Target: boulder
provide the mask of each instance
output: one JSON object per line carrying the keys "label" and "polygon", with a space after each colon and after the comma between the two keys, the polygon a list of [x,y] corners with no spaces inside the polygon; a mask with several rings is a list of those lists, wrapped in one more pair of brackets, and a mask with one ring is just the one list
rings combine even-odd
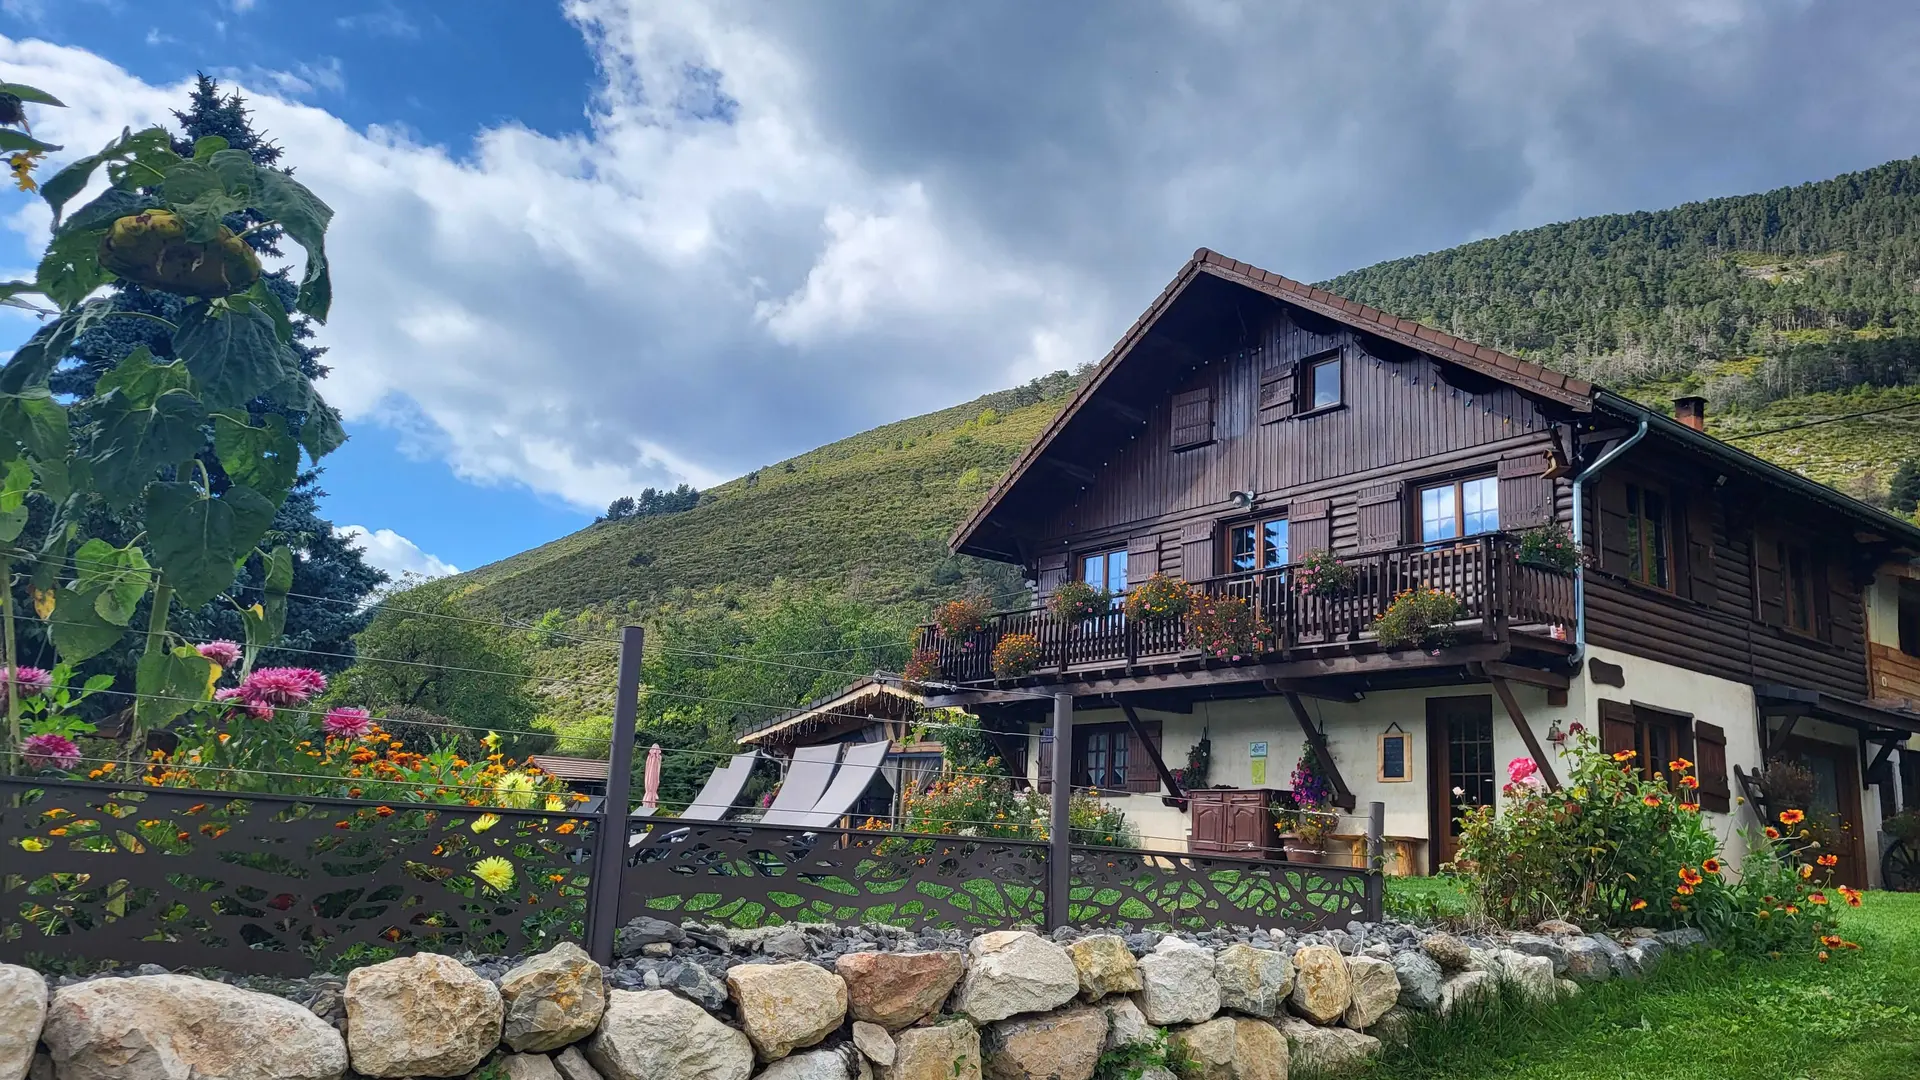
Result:
{"label": "boulder", "polygon": [[541,1053],[517,1053],[507,1055],[500,1059],[500,1066],[508,1080],[562,1080],[552,1059]]}
{"label": "boulder", "polygon": [[523,1052],[556,1050],[586,1037],[597,1027],[606,1002],[602,968],[580,947],[568,941],[513,968],[502,979],[499,990],[504,1006],[503,1040],[513,1050]]}
{"label": "boulder", "polygon": [[1189,1074],[1189,1080],[1232,1080],[1232,1062],[1237,1040],[1235,1019],[1228,1017],[1223,1017],[1202,1023],[1169,1031],[1170,1040],[1181,1048],[1196,1068]]}
{"label": "boulder", "polygon": [[24,967],[0,964],[0,1080],[21,1080],[28,1076],[47,1013],[48,989],[45,979],[37,972]]}
{"label": "boulder", "polygon": [[1577,936],[1585,933],[1580,927],[1564,920],[1552,919],[1541,922],[1536,927],[1536,932],[1544,935],[1561,936],[1572,935]]}
{"label": "boulder", "polygon": [[1541,935],[1515,934],[1510,937],[1506,944],[1509,949],[1529,955],[1546,957],[1552,962],[1556,976],[1564,974],[1567,969],[1568,961],[1565,947],[1559,940]]}
{"label": "boulder", "polygon": [[1461,971],[1448,978],[1442,987],[1441,1000],[1438,1011],[1443,1016],[1450,1015],[1459,1007],[1490,1003],[1497,997],[1497,983],[1493,973],[1483,970]]}
{"label": "boulder", "polygon": [[1381,1051],[1381,1043],[1379,1039],[1348,1028],[1318,1026],[1290,1016],[1279,1023],[1286,1040],[1290,1065],[1320,1075],[1333,1075],[1357,1070]]}
{"label": "boulder", "polygon": [[1500,983],[1512,986],[1528,1001],[1537,1004],[1550,1003],[1558,997],[1552,961],[1547,957],[1528,954],[1509,949],[1502,949],[1493,954],[1490,969]]}
{"label": "boulder", "polygon": [[1130,998],[1115,998],[1101,1003],[1108,1019],[1107,1050],[1134,1044],[1151,1041],[1154,1036],[1154,1030],[1147,1022],[1139,1006]]}
{"label": "boulder", "polygon": [[652,916],[640,916],[630,921],[615,932],[615,955],[623,959],[641,955],[645,946],[658,943],[677,945],[686,942],[688,937],[681,927]]}
{"label": "boulder", "polygon": [[884,1027],[869,1022],[856,1020],[852,1023],[851,1039],[853,1046],[873,1064],[890,1066],[895,1063],[897,1049],[893,1037]]}
{"label": "boulder", "polygon": [[1340,1021],[1347,1027],[1358,1030],[1369,1029],[1397,1003],[1399,996],[1399,981],[1394,967],[1390,962],[1366,956],[1355,956],[1347,958],[1347,970],[1351,991],[1351,1000]]}
{"label": "boulder", "polygon": [[1302,948],[1294,954],[1295,983],[1289,1000],[1293,1013],[1320,1025],[1336,1024],[1351,1003],[1351,982],[1347,969],[1347,959],[1331,946],[1311,945]]}
{"label": "boulder", "polygon": [[1598,983],[1610,979],[1614,973],[1611,951],[1601,944],[1599,939],[1589,936],[1568,938],[1564,943],[1567,958],[1566,977],[1583,984]]}
{"label": "boulder", "polygon": [[1415,1012],[1397,1004],[1367,1029],[1365,1033],[1380,1039],[1383,1045],[1401,1046],[1407,1044],[1412,1034]]}
{"label": "boulder", "polygon": [[587,1060],[578,1046],[570,1046],[554,1057],[554,1063],[563,1080],[606,1080]]}
{"label": "boulder", "polygon": [[584,1043],[586,1057],[606,1080],[662,1080],[669,1077],[687,1077],[702,1080],[747,1080],[753,1071],[754,1051],[747,1035],[718,1021],[704,1009],[666,990],[622,991],[611,991],[599,1030]]}
{"label": "boulder", "polygon": [[1220,989],[1221,1008],[1259,1017],[1275,1017],[1293,988],[1295,976],[1291,958],[1285,953],[1271,949],[1258,949],[1243,943],[1236,943],[1222,950],[1215,956],[1214,973]]}
{"label": "boulder", "polygon": [[1289,1049],[1285,1037],[1269,1022],[1242,1017],[1221,1017],[1211,1021],[1171,1032],[1172,1039],[1182,1047],[1196,1067],[1189,1080],[1285,1080],[1289,1065]]}
{"label": "boulder", "polygon": [[66,1080],[339,1080],[349,1065],[347,1048],[335,1028],[295,1002],[189,976],[168,974],[91,980],[55,990],[40,1037],[47,1045],[57,1076]]}
{"label": "boulder", "polygon": [[1561,978],[1556,980],[1556,988],[1559,997],[1563,999],[1577,996],[1581,991],[1581,985],[1569,979]]}
{"label": "boulder", "polygon": [[1142,988],[1140,1003],[1147,1022],[1157,1026],[1199,1022],[1211,1019],[1220,1009],[1222,1000],[1221,990],[1214,973],[1214,957],[1210,951],[1170,936],[1139,961]]}
{"label": "boulder", "polygon": [[1427,935],[1421,942],[1421,949],[1447,972],[1466,970],[1472,963],[1472,948],[1466,942],[1446,932]]}
{"label": "boulder", "polygon": [[856,952],[843,955],[836,962],[836,969],[847,986],[852,1017],[895,1030],[906,1027],[937,1011],[965,972],[965,960],[960,952],[939,951],[911,953]]}
{"label": "boulder", "polygon": [[450,957],[424,953],[356,969],[349,974],[344,993],[348,1025],[347,1043],[354,1071],[370,1077],[446,1077],[466,1075],[492,1052],[500,1041],[504,1009],[501,994],[491,983]]}
{"label": "boulder", "polygon": [[849,1080],[850,1074],[848,1058],[840,1049],[827,1050],[814,1050],[795,1054],[773,1063],[759,1074],[758,1080]]}
{"label": "boulder", "polygon": [[1392,961],[1400,987],[1400,1002],[1409,1007],[1427,1011],[1439,1010],[1441,1004],[1444,975],[1441,966],[1423,951],[1408,950],[1396,953]]}
{"label": "boulder", "polygon": [[727,969],[727,982],[743,1028],[763,1063],[778,1060],[796,1050],[816,1045],[845,1021],[849,998],[847,986],[838,975],[808,962],[741,965]]}
{"label": "boulder", "polygon": [[1070,1001],[1080,993],[1079,972],[1065,949],[1029,931],[994,931],[975,937],[969,945],[967,970],[956,993],[955,1010],[978,1023],[990,1023],[1024,1013],[1049,1011]]}
{"label": "boulder", "polygon": [[1142,989],[1142,979],[1133,955],[1122,936],[1108,934],[1099,934],[1082,938],[1068,945],[1067,950],[1079,974],[1082,1000],[1092,1002],[1110,994],[1132,993]]}
{"label": "boulder", "polygon": [[1010,1019],[991,1026],[982,1039],[983,1073],[994,1080],[1091,1080],[1108,1036],[1108,1020],[1105,1010],[1081,1006],[1043,1015]]}
{"label": "boulder", "polygon": [[1707,938],[1703,931],[1693,926],[1660,932],[1654,935],[1654,939],[1669,949],[1683,950],[1707,945]]}
{"label": "boulder", "polygon": [[981,1046],[978,1032],[972,1024],[962,1018],[943,1023],[907,1029],[896,1034],[896,1060],[894,1065],[879,1067],[876,1071],[879,1080],[981,1080]]}

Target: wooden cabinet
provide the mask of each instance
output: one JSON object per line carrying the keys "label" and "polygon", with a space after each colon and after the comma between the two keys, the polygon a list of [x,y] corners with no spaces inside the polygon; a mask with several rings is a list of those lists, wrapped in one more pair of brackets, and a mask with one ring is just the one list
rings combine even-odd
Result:
{"label": "wooden cabinet", "polygon": [[1232,854],[1250,857],[1280,858],[1280,844],[1273,826],[1276,809],[1287,805],[1286,792],[1275,789],[1203,789],[1188,792],[1190,819],[1189,850],[1196,853]]}

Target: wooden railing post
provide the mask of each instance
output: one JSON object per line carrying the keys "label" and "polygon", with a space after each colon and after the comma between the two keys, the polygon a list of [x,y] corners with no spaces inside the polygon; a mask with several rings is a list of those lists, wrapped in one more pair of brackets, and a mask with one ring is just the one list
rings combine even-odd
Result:
{"label": "wooden railing post", "polygon": [[1480,571],[1483,613],[1483,633],[1486,639],[1495,640],[1500,635],[1497,624],[1499,607],[1498,584],[1499,576],[1496,553],[1497,535],[1489,534],[1482,537],[1478,546],[1478,557],[1481,563]]}
{"label": "wooden railing post", "polygon": [[644,639],[643,627],[627,626],[622,629],[618,660],[616,697],[610,742],[607,792],[596,828],[596,846],[587,916],[587,952],[602,965],[612,963],[628,837],[629,801]]}

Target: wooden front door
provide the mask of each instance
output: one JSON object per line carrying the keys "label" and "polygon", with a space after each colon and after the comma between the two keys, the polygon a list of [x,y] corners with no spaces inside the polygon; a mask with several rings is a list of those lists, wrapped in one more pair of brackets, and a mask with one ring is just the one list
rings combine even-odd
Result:
{"label": "wooden front door", "polygon": [[1459,832],[1458,815],[1464,809],[1493,803],[1497,784],[1492,719],[1492,698],[1487,695],[1432,698],[1427,699],[1430,820],[1429,873],[1455,858]]}
{"label": "wooden front door", "polygon": [[1835,820],[1834,830],[1840,834],[1834,842],[1834,851],[1841,859],[1835,870],[1835,881],[1862,890],[1868,885],[1864,840],[1861,830],[1861,789],[1856,748],[1801,738],[1789,739],[1781,749],[1784,756],[1806,767],[1814,777],[1814,805],[1808,808],[1809,816]]}

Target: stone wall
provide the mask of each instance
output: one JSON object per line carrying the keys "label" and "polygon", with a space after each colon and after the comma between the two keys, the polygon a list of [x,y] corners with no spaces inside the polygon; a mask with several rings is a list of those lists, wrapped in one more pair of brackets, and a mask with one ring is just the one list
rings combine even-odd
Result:
{"label": "stone wall", "polygon": [[572,944],[517,962],[424,954],[295,982],[202,978],[147,969],[122,975],[49,980],[29,969],[0,965],[0,1080],[341,1080],[345,1078],[470,1077],[476,1080],[798,1080],[1090,1080],[1104,1051],[1165,1036],[1196,1064],[1197,1080],[1284,1080],[1291,1066],[1334,1071],[1372,1056],[1420,1010],[1443,1014],[1509,986],[1542,1002],[1576,992],[1580,984],[1637,975],[1667,950],[1695,943],[1688,933],[1617,939],[1546,923],[1538,933],[1469,939],[1388,923],[1291,936],[1258,930],[1183,935],[1000,931],[973,936],[882,927],[793,926],[740,931],[640,918],[621,931],[618,962],[605,969]]}

